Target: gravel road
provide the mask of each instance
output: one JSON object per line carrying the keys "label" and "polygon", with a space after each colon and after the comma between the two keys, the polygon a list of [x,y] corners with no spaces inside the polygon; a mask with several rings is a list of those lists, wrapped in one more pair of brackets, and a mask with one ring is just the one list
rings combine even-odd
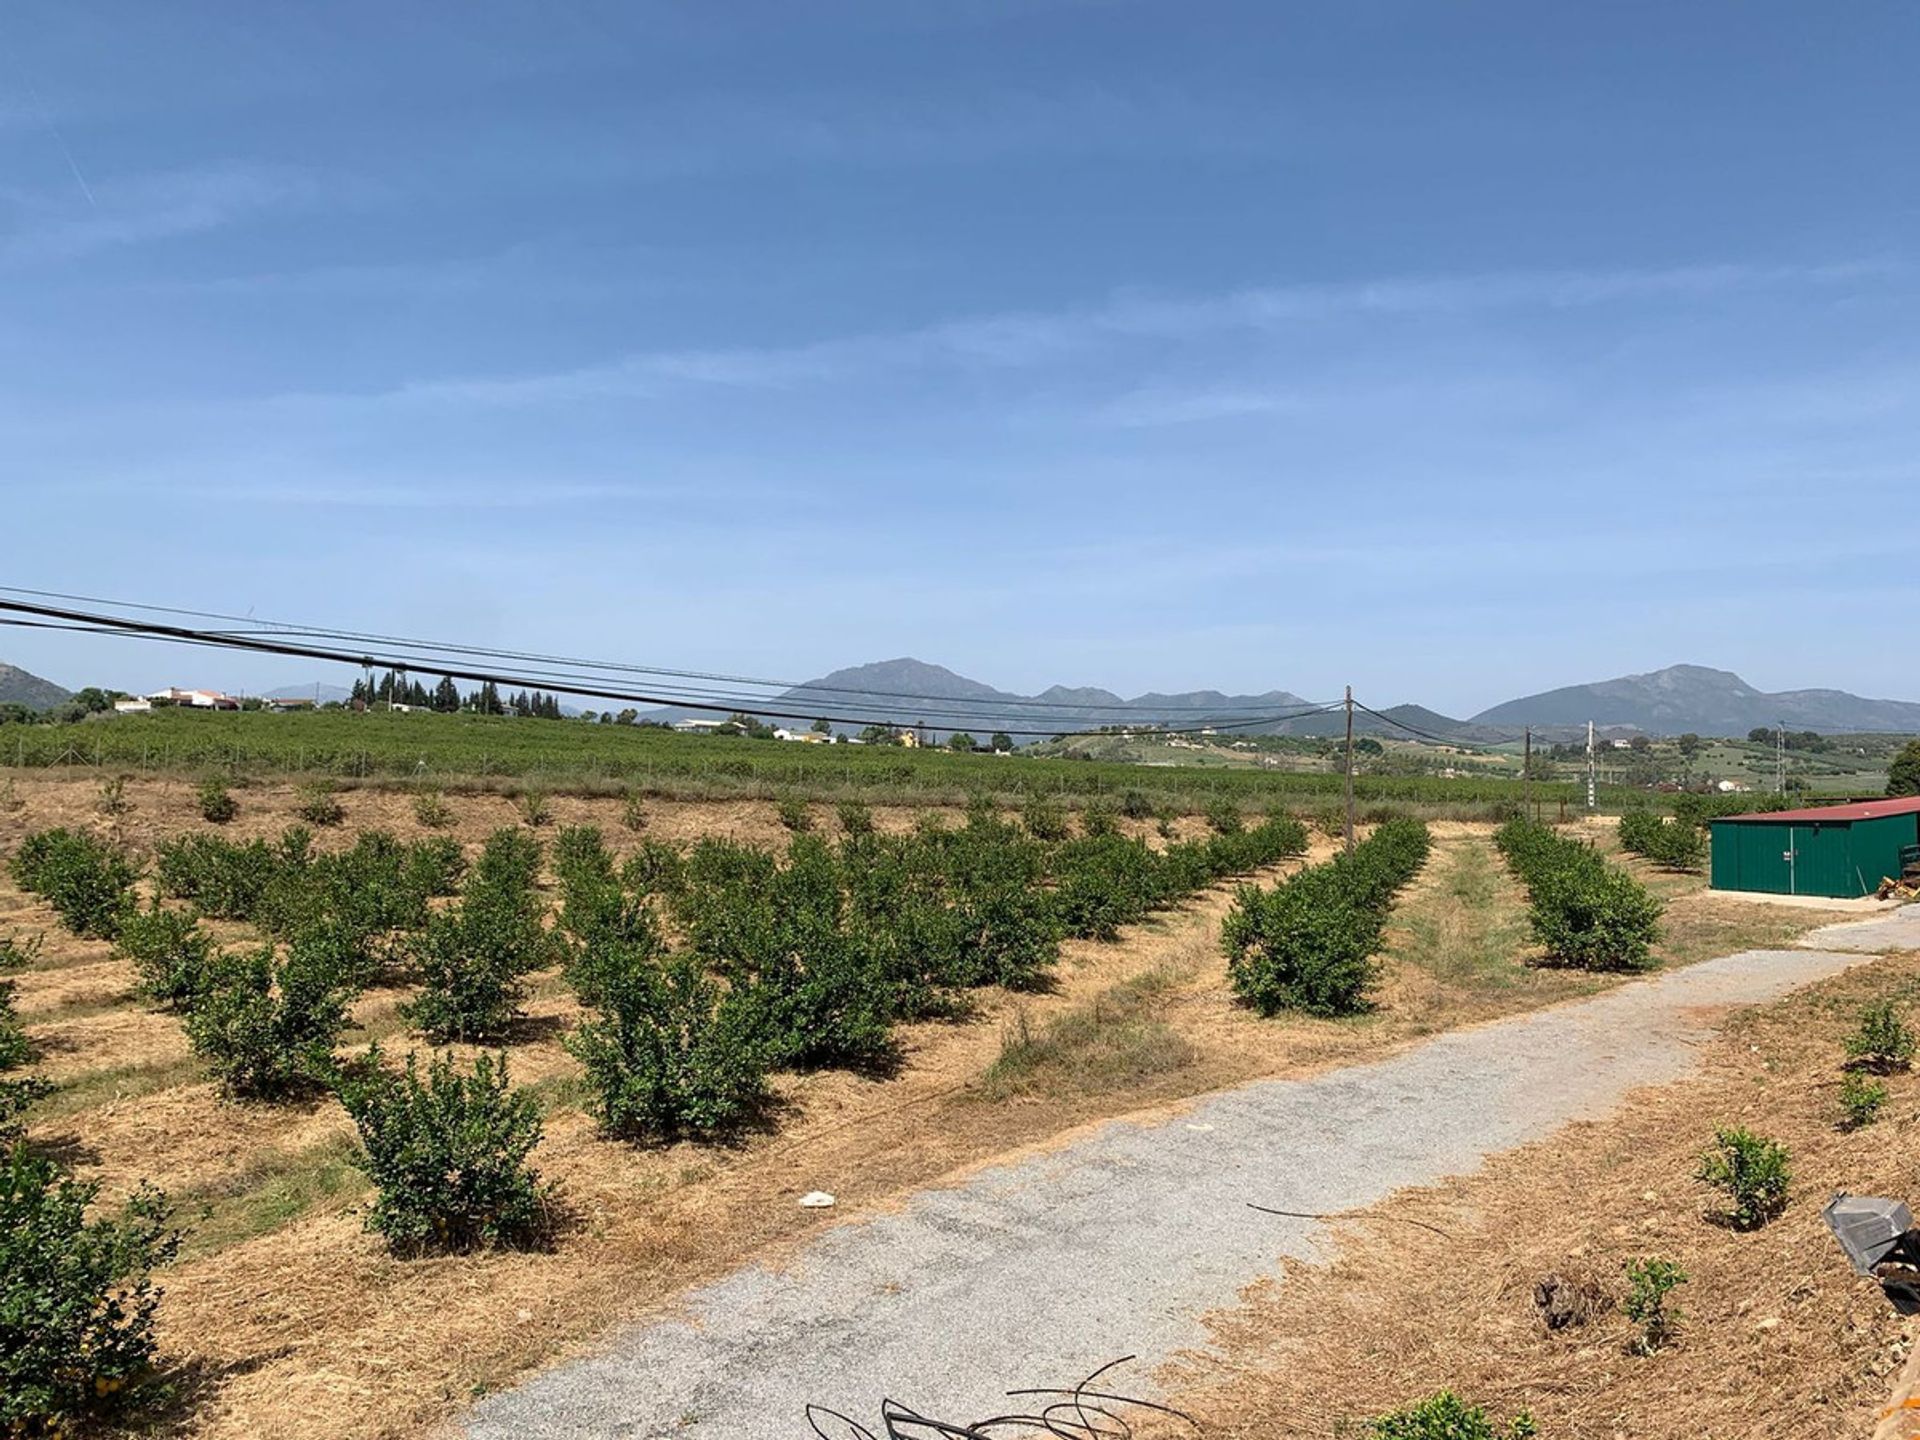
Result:
{"label": "gravel road", "polygon": [[1609,1110],[1632,1088],[1681,1076],[1722,1008],[1765,1001],[1890,949],[1920,948],[1920,906],[1888,917],[1823,928],[1791,950],[1749,951],[1622,986],[1597,997],[1435,1038],[1390,1058],[1305,1079],[1257,1082],[1208,1098],[1163,1123],[1114,1122],[1055,1152],[984,1170],[916,1197],[898,1212],[826,1228],[782,1274],[754,1266],[689,1295],[679,1315],[615,1333],[600,1354],[554,1368],[475,1407],[465,1419],[472,1437],[710,1437],[714,1440],[802,1440],[810,1400],[874,1423],[883,1395],[955,1421],[996,1414],[1010,1386],[1067,1384],[1123,1353],[1140,1355],[1131,1388],[1139,1394],[1151,1365],[1207,1339],[1200,1320],[1289,1255],[1311,1258],[1324,1226],[1255,1213],[1246,1202],[1321,1213],[1372,1205],[1396,1190],[1472,1169],[1483,1157]]}

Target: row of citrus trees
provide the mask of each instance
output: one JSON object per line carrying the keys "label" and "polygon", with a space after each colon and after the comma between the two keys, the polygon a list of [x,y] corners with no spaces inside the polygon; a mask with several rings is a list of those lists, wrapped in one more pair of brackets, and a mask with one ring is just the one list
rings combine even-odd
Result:
{"label": "row of citrus trees", "polygon": [[1496,844],[1510,868],[1528,891],[1530,928],[1552,963],[1595,970],[1645,969],[1653,964],[1652,947],[1658,937],[1662,903],[1631,875],[1611,864],[1591,846],[1537,822],[1521,819],[1506,823],[1496,834]]}
{"label": "row of citrus trees", "polygon": [[[375,1198],[367,1221],[400,1256],[538,1241],[550,1228],[553,1195],[528,1162],[542,1132],[537,1098],[511,1085],[503,1053],[460,1066],[445,1054],[392,1066],[376,1047],[353,1059],[339,1053],[355,998],[370,985],[408,985],[402,1019],[431,1042],[508,1043],[533,972],[559,965],[587,1013],[565,1042],[586,1068],[592,1109],[609,1135],[640,1141],[722,1135],[767,1113],[774,1070],[828,1066],[884,1071],[896,1061],[899,1022],[964,1012],[975,987],[1045,985],[1065,937],[1100,938],[1223,877],[1250,873],[1305,850],[1303,827],[1285,815],[1249,827],[1223,811],[1207,838],[1150,848],[1099,811],[1072,837],[1036,816],[1046,840],[982,805],[957,829],[931,823],[906,836],[880,835],[859,807],[844,808],[840,842],[796,834],[785,855],[714,839],[685,850],[649,841],[621,865],[591,827],[561,830],[550,857],[562,901],[556,918],[541,883],[547,848],[526,829],[497,831],[470,866],[453,841],[363,833],[351,847],[323,854],[300,825],[271,842],[197,834],[162,843],[153,857],[154,899],[135,899],[141,868],[127,852],[87,834],[59,828],[28,837],[11,861],[17,883],[46,900],[73,934],[107,940],[133,965],[144,998],[180,1016],[192,1046],[230,1096],[273,1104],[331,1091],[354,1121]],[[155,1294],[147,1277],[178,1245],[162,1196],[148,1190],[119,1218],[87,1218],[95,1190],[15,1142],[36,1082],[0,1082],[0,1225],[0,1431],[29,1434],[122,1404],[150,1372]],[[28,1053],[0,993],[0,1073]],[[202,923],[208,917],[250,923],[259,941],[221,947]]]}
{"label": "row of citrus trees", "polygon": [[1623,849],[1670,870],[1695,871],[1700,869],[1707,856],[1707,835],[1700,823],[1681,815],[1668,819],[1648,809],[1630,809],[1622,813],[1618,827],[1619,840]]}
{"label": "row of citrus trees", "polygon": [[1289,1009],[1322,1016],[1350,1015],[1365,1009],[1388,914],[1395,897],[1424,864],[1432,844],[1426,825],[1399,817],[1380,824],[1366,840],[1331,861],[1306,868],[1273,888],[1241,887],[1223,926],[1222,942],[1228,956],[1230,981],[1238,994],[1265,1016]]}

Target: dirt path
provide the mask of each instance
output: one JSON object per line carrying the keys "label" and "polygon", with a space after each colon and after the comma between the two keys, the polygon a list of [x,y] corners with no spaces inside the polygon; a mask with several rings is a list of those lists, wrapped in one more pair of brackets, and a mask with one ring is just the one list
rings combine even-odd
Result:
{"label": "dirt path", "polygon": [[1761,1002],[1859,963],[1876,950],[1920,947],[1920,914],[1819,930],[1798,950],[1751,950],[1621,987],[1597,997],[1439,1037],[1382,1061],[1297,1080],[1258,1082],[1212,1097],[1172,1120],[1109,1123],[1072,1146],[994,1167],[917,1197],[900,1212],[830,1229],[781,1272],[754,1266],[689,1296],[680,1317],[624,1331],[598,1356],[557,1368],[472,1410],[468,1432],[479,1437],[621,1435],[773,1440],[807,1434],[802,1408],[815,1401],[872,1422],[884,1395],[960,1421],[997,1413],[1010,1386],[1065,1383],[1124,1353],[1140,1355],[1143,1369],[1207,1340],[1200,1318],[1273,1269],[1279,1255],[1310,1257],[1326,1235],[1320,1223],[1258,1214],[1247,1202],[1318,1213],[1365,1207],[1402,1188],[1470,1170],[1486,1156],[1611,1109],[1633,1087],[1674,1078],[1690,1068],[1692,1050],[1726,1008]]}

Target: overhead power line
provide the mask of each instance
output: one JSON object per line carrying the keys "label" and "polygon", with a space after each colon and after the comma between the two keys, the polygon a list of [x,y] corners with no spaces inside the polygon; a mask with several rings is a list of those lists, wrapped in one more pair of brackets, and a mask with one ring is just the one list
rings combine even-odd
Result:
{"label": "overhead power line", "polygon": [[[792,681],[481,646],[270,620],[259,617],[0,585],[0,593],[245,626],[245,630],[205,631],[201,633],[286,637],[340,641],[360,647],[405,646],[430,654],[563,667],[600,678],[613,674],[648,676],[675,682],[690,681],[778,691],[802,690],[810,694],[837,694],[918,704],[977,707],[999,714],[1028,709],[1055,715],[1110,712],[1137,720],[1142,714],[1223,718],[1265,724],[1264,715],[1239,716],[1218,706],[1169,705],[1146,708],[1134,702],[1096,702],[1072,703],[1017,696],[967,697]],[[666,688],[712,698],[730,693],[698,689],[676,683]],[[1304,713],[1340,702],[1301,702]],[[414,668],[426,670],[440,668],[440,661],[429,658]]]}
{"label": "overhead power line", "polygon": [[[124,615],[16,600],[0,600],[0,611],[17,618],[0,619],[0,624],[68,630],[326,661],[364,669],[376,668],[418,674],[438,673],[457,680],[503,688],[537,690],[579,697],[725,713],[742,712],[775,719],[804,720],[823,718],[832,723],[859,725],[881,722],[879,706],[854,714],[771,708],[768,697],[704,695],[696,700],[668,685],[639,691],[604,682],[604,676],[473,667],[429,654],[405,654],[375,646],[349,650],[314,643],[301,632],[214,630]],[[1090,733],[1073,727],[1077,720],[1056,713],[1055,723],[1035,727],[1036,716],[916,709],[914,719],[925,722],[939,716],[955,721],[936,728],[991,728],[1024,737]],[[1225,720],[1207,718],[1204,723],[1213,730],[1251,729],[1327,712],[1328,706],[1312,706],[1282,713]],[[185,613],[152,606],[132,606],[153,613]],[[843,693],[869,698],[875,693],[847,690]],[[12,587],[0,587],[6,594],[24,593]],[[938,706],[940,697],[920,697]],[[482,653],[478,647],[449,647]],[[1138,723],[1150,723],[1142,713]]]}

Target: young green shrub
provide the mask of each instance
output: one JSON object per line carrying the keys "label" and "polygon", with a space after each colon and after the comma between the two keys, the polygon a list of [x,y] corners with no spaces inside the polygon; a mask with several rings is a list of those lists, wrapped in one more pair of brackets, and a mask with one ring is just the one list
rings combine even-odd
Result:
{"label": "young green shrub", "polygon": [[423,1078],[411,1052],[401,1073],[384,1071],[377,1047],[336,1086],[336,1093],[358,1130],[363,1152],[354,1161],[376,1186],[377,1196],[366,1223],[400,1256],[536,1244],[549,1234],[553,1194],[526,1161],[543,1136],[539,1107],[532,1093],[511,1088],[505,1057],[478,1056],[470,1073],[461,1073],[448,1055],[432,1057]]}
{"label": "young green shrub", "polygon": [[[18,1019],[15,1007],[15,983],[0,977],[0,1149],[12,1145],[20,1136],[24,1127],[24,1114],[30,1105],[49,1091],[51,1086],[36,1078],[8,1079],[9,1073],[25,1065],[31,1056],[31,1045]],[[38,955],[38,941],[21,944],[10,937],[0,943],[0,976],[24,967]]]}
{"label": "young green shrub", "polygon": [[1723,1217],[1735,1230],[1755,1230],[1784,1210],[1791,1178],[1788,1153],[1782,1146],[1757,1135],[1743,1127],[1718,1128],[1713,1146],[1702,1155],[1696,1177],[1726,1194],[1730,1203]]}
{"label": "young green shrub", "polygon": [[631,832],[638,833],[647,827],[647,816],[641,798],[638,794],[628,794],[622,801],[621,822],[624,828]]}
{"label": "young green shrub", "polygon": [[22,889],[46,899],[72,933],[83,938],[112,939],[117,933],[121,919],[131,903],[131,888],[137,875],[136,867],[121,849],[81,833],[61,828],[29,834],[12,859],[12,873]]}
{"label": "young green shrub", "polygon": [[188,834],[161,841],[156,848],[156,867],[160,890],[169,897],[190,900],[202,913],[215,919],[254,920],[263,898],[288,866],[287,851],[258,839],[240,844],[210,834]]}
{"label": "young green shrub", "polygon": [[1035,793],[1027,799],[1021,809],[1021,819],[1029,835],[1038,840],[1051,843],[1065,841],[1070,833],[1067,817],[1060,805],[1048,797]]}
{"label": "young green shrub", "polygon": [[1885,1084],[1857,1071],[1849,1070],[1843,1074],[1840,1089],[1840,1100],[1843,1113],[1842,1128],[1850,1130],[1863,1128],[1875,1120],[1889,1098],[1889,1093]]}
{"label": "young green shrub", "polygon": [[203,819],[212,824],[227,824],[238,815],[238,804],[230,792],[225,782],[216,777],[210,777],[199,785],[197,793],[197,805]]}
{"label": "young green shrub", "polygon": [[1663,822],[1657,814],[1645,808],[1633,808],[1623,812],[1618,823],[1617,832],[1621,847],[1630,853],[1641,855],[1649,855],[1657,843],[1656,835]]}
{"label": "young green shrub", "polygon": [[843,836],[858,836],[872,834],[875,828],[874,819],[871,809],[865,803],[855,800],[845,800],[836,805],[836,815]]}
{"label": "young green shrub", "polygon": [[300,819],[313,826],[326,827],[336,826],[345,820],[345,810],[331,782],[323,780],[316,780],[299,787],[295,813]]}
{"label": "young green shrub", "polygon": [[1163,807],[1155,813],[1155,831],[1164,840],[1173,841],[1177,835],[1176,824],[1178,816],[1171,807]]}
{"label": "young green shrub", "polygon": [[567,1038],[566,1047],[585,1067],[593,1091],[592,1110],[608,1133],[627,1139],[665,1142],[683,1135],[710,1137],[730,1133],[757,1116],[767,1106],[767,1049],[757,1013],[740,992],[724,990],[687,957],[667,959],[656,937],[653,943],[609,946],[593,954],[583,968],[591,974],[581,993],[597,1011]]}
{"label": "young green shrub", "polygon": [[213,966],[205,988],[195,999],[187,1020],[188,1038],[195,1052],[208,1061],[226,1093],[235,1098],[277,1100],[325,1088],[335,1073],[334,1047],[346,1025],[354,989],[324,931],[292,943],[283,959],[270,944],[246,954],[224,954]]}
{"label": "young green shrub", "polygon": [[16,813],[25,807],[26,801],[18,792],[16,784],[12,777],[8,777],[4,782],[0,782],[0,813]]}
{"label": "young green shrub", "polygon": [[782,796],[776,802],[776,813],[780,824],[790,832],[798,834],[810,831],[813,827],[813,816],[804,799],[797,796]]}
{"label": "young green shrub", "polygon": [[468,876],[458,906],[432,914],[407,943],[407,952],[419,970],[423,989],[401,1012],[435,1041],[496,1039],[503,1034],[518,1014],[523,993],[522,978],[552,959],[553,946],[541,921],[543,908],[534,888],[542,848],[521,831],[496,831]]}
{"label": "young green shrub", "polygon": [[1530,1414],[1522,1410],[1502,1428],[1489,1418],[1483,1407],[1469,1405],[1451,1391],[1442,1391],[1417,1403],[1366,1422],[1367,1440],[1532,1440],[1540,1433]]}
{"label": "young green shrub", "polygon": [[1206,822],[1217,835],[1237,835],[1244,828],[1244,820],[1238,801],[1229,796],[1219,796],[1208,804],[1205,814]]}
{"label": "young green shrub", "polygon": [[1238,995],[1265,1016],[1292,1009],[1327,1017],[1360,1013],[1368,1007],[1367,992],[1374,978],[1374,961],[1394,897],[1424,863],[1432,843],[1426,827],[1418,821],[1397,819],[1383,824],[1351,853],[1305,869],[1270,890],[1242,885],[1222,926],[1222,946],[1228,958],[1229,980]]}
{"label": "young green shrub", "polygon": [[1154,818],[1156,813],[1154,803],[1146,793],[1136,788],[1128,788],[1121,793],[1118,804],[1120,814],[1130,820],[1141,821]]}
{"label": "young green shrub", "polygon": [[1850,1062],[1857,1067],[1882,1075],[1910,1068],[1916,1045],[1914,1034],[1902,1020],[1893,1002],[1882,1000],[1863,1007],[1857,1029],[1843,1042]]}
{"label": "young green shrub", "polygon": [[549,797],[542,791],[530,788],[521,791],[516,800],[516,807],[524,824],[531,828],[544,827],[552,821],[552,809]]}
{"label": "young green shrub", "polygon": [[125,794],[126,776],[114,776],[101,781],[96,805],[100,813],[112,817],[124,815],[132,809],[132,804]]}
{"label": "young green shrub", "polygon": [[1594,970],[1643,969],[1653,965],[1652,945],[1658,937],[1662,904],[1641,883],[1582,843],[1560,835],[1545,825],[1522,819],[1508,822],[1496,834],[1496,845],[1529,894],[1529,928],[1544,947],[1550,963]]}
{"label": "young green shrub", "polygon": [[1649,860],[1667,870],[1678,872],[1694,872],[1700,869],[1707,856],[1707,842],[1705,834],[1697,825],[1677,819],[1656,823],[1647,835],[1648,847],[1642,852]]}
{"label": "young green shrub", "polygon": [[442,829],[450,827],[454,822],[453,811],[440,790],[427,790],[413,797],[412,806],[416,821],[425,828]]}
{"label": "young green shrub", "polygon": [[213,958],[213,938],[201,929],[196,912],[165,908],[156,897],[146,909],[130,909],[122,921],[115,952],[135,966],[138,993],[149,1000],[174,1010],[189,1011],[209,982]]}
{"label": "young green shrub", "polygon": [[71,1179],[53,1162],[18,1146],[0,1155],[0,1434],[23,1437],[68,1435],[84,1421],[126,1419],[136,1414],[154,1373],[154,1321],[161,1295],[150,1274],[173,1259],[179,1244],[163,1194],[143,1185],[115,1218],[86,1218],[100,1186]]}
{"label": "young green shrub", "polygon": [[693,953],[716,968],[742,996],[768,1038],[770,1060],[775,1066],[886,1068],[896,1055],[891,1030],[896,995],[884,953],[852,919],[842,872],[832,848],[814,836],[796,836],[783,867],[768,852],[720,841],[703,841],[688,859],[686,884],[674,901]]}
{"label": "young green shrub", "polygon": [[1101,838],[1119,835],[1118,812],[1111,802],[1096,797],[1087,801],[1082,807],[1080,825],[1082,836],[1086,838]]}
{"label": "young green shrub", "polygon": [[1678,1308],[1667,1303],[1671,1292],[1688,1281],[1688,1274],[1678,1263],[1657,1257],[1648,1257],[1628,1261],[1625,1268],[1629,1291],[1622,1305],[1624,1314],[1640,1328],[1634,1347],[1641,1355],[1651,1355],[1670,1342],[1677,1330],[1682,1315]]}
{"label": "young green shrub", "polygon": [[556,837],[553,853],[554,871],[563,895],[570,894],[579,887],[612,882],[615,874],[612,858],[599,827],[589,825],[563,826]]}

